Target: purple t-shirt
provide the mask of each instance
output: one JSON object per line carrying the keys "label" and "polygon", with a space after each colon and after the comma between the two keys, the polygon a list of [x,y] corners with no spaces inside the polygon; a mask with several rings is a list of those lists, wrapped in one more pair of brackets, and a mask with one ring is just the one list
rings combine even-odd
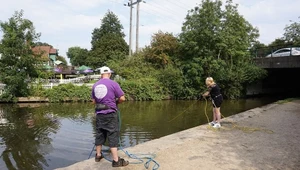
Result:
{"label": "purple t-shirt", "polygon": [[100,103],[106,105],[110,107],[110,109],[109,109],[98,111],[97,110],[96,114],[102,113],[100,114],[105,114],[113,112],[117,110],[118,109],[116,103],[116,98],[119,98],[124,95],[124,93],[122,89],[120,87],[118,83],[110,79],[106,78],[102,78],[93,85],[92,90],[92,99],[95,99],[96,103]]}

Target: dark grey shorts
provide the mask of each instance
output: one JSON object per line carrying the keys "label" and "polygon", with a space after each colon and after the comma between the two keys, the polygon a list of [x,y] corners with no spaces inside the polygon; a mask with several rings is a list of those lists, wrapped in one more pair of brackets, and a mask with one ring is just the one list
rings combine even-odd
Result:
{"label": "dark grey shorts", "polygon": [[109,147],[118,147],[119,145],[119,124],[118,115],[115,111],[114,113],[104,114],[97,114],[96,117],[96,133],[95,144],[96,146],[100,145],[104,145],[106,141],[107,138]]}

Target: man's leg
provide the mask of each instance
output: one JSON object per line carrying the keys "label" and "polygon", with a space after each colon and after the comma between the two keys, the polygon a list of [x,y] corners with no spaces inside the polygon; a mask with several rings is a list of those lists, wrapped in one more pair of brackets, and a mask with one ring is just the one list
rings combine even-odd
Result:
{"label": "man's leg", "polygon": [[102,145],[98,145],[97,147],[96,145],[96,153],[98,157],[101,156]]}
{"label": "man's leg", "polygon": [[104,115],[102,115],[98,114],[96,117],[96,135],[95,140],[96,150],[95,161],[98,162],[102,159],[101,151],[102,149],[102,145],[105,143],[106,137],[107,136],[106,131],[101,128],[101,124],[103,124],[103,122],[100,122],[104,119],[103,118]]}
{"label": "man's leg", "polygon": [[112,165],[114,167],[126,166],[130,163],[122,158],[120,158],[119,159],[117,151],[118,153],[119,139],[119,126],[118,117],[117,113],[112,113],[113,118],[112,119],[110,122],[111,124],[107,127],[112,127],[112,128],[108,130],[108,135],[107,133],[108,141],[112,155],[113,158]]}
{"label": "man's leg", "polygon": [[112,147],[110,148],[113,158],[114,161],[118,162],[118,158],[117,147]]}

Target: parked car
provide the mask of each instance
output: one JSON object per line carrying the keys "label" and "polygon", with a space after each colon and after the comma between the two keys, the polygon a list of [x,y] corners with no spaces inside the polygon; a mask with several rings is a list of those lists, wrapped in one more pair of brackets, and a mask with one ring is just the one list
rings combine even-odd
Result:
{"label": "parked car", "polygon": [[289,56],[293,55],[291,56],[295,56],[299,55],[300,57],[300,47],[293,47],[289,48],[283,48],[279,49],[272,53],[267,55],[266,57],[284,57]]}

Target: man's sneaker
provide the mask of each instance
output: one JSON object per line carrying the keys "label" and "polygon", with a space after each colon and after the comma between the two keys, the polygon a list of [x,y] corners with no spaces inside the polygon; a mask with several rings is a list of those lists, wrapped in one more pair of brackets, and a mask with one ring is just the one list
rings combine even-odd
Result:
{"label": "man's sneaker", "polygon": [[112,167],[118,167],[127,166],[129,163],[129,161],[126,161],[122,158],[118,157],[118,161],[117,162],[113,160],[112,163]]}
{"label": "man's sneaker", "polygon": [[212,126],[215,128],[220,128],[221,126],[221,124],[220,123],[216,123]]}
{"label": "man's sneaker", "polygon": [[216,123],[217,122],[213,121],[209,123],[210,126],[214,126]]}
{"label": "man's sneaker", "polygon": [[95,162],[100,162],[100,161],[103,157],[101,152],[101,156],[97,156],[97,154],[96,152],[95,158]]}

